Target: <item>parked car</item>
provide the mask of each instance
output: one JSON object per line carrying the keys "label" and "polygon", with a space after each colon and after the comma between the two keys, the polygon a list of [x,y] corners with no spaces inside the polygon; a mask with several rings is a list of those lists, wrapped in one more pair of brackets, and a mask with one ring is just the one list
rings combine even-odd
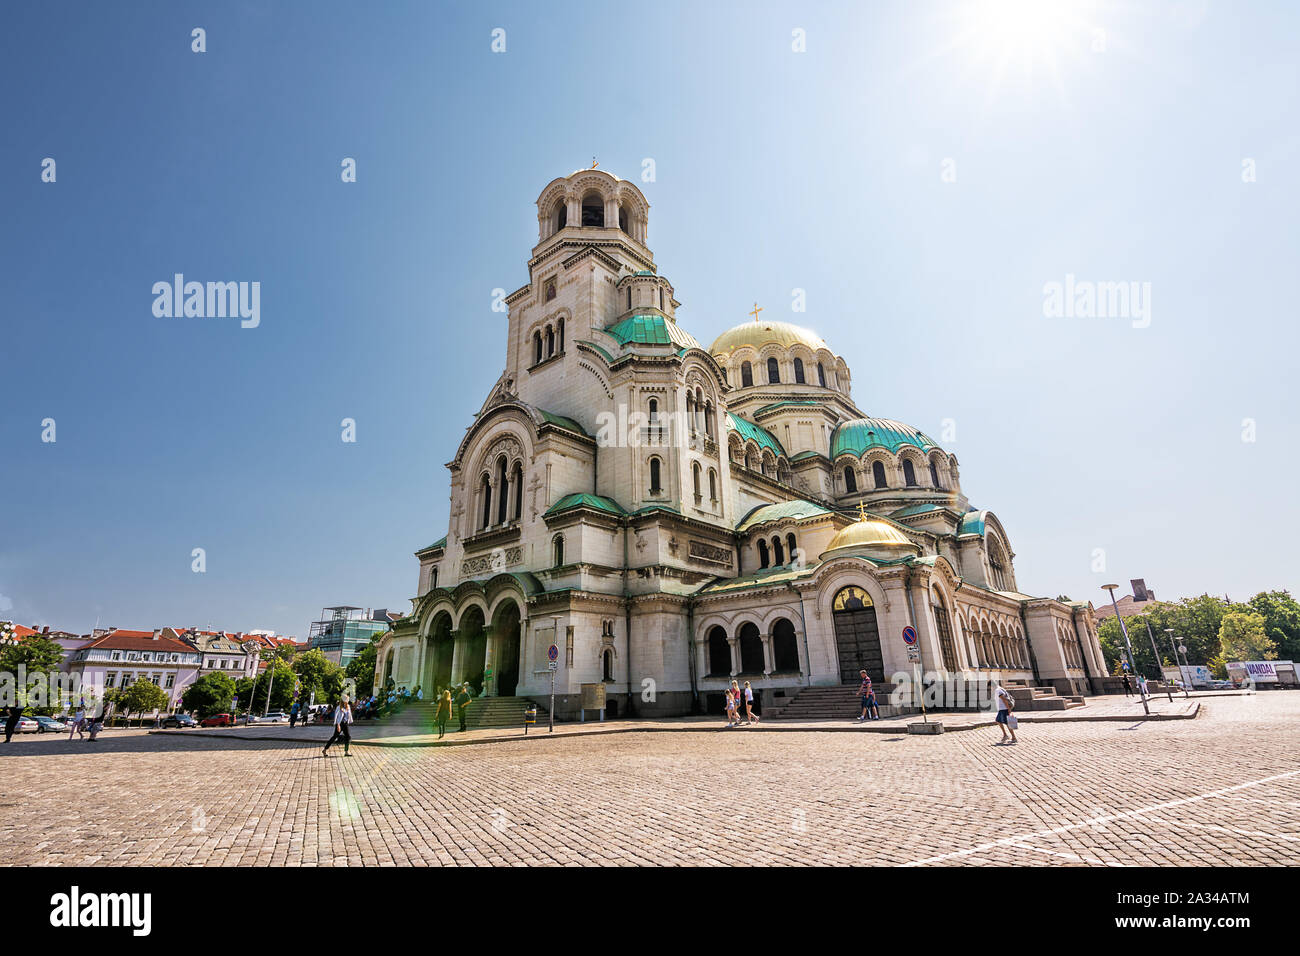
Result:
{"label": "parked car", "polygon": [[263,716],[255,719],[260,723],[282,723],[287,722],[288,718],[284,712],[277,711],[270,712]]}
{"label": "parked car", "polygon": [[20,718],[18,723],[15,728],[15,733],[36,733],[40,731],[40,725],[35,719],[25,716]]}
{"label": "parked car", "polygon": [[1208,684],[1209,689],[1218,690],[1235,689],[1236,685],[1231,680],[1211,680]]}
{"label": "parked car", "polygon": [[191,716],[186,714],[170,714],[162,720],[162,727],[165,728],[173,727],[178,728],[193,728],[198,726],[198,722]]}
{"label": "parked car", "polygon": [[59,732],[69,730],[68,725],[52,717],[38,715],[30,719],[35,720],[38,724],[38,733],[53,732]]}
{"label": "parked car", "polygon": [[211,716],[200,721],[200,727],[220,727],[231,726],[233,722],[230,714],[226,713]]}

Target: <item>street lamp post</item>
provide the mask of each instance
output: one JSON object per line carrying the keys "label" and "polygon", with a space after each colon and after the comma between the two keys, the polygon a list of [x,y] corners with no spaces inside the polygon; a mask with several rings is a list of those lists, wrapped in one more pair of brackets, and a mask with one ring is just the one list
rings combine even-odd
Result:
{"label": "street lamp post", "polygon": [[[1136,676],[1136,665],[1130,640],[1124,620],[1119,610],[1114,594],[1119,585],[1113,584],[1106,584],[1101,587],[1108,591],[1122,632],[1128,654],[1130,671]],[[1139,692],[1146,716],[1150,715],[1149,705],[1145,694],[1140,683]]]}
{"label": "street lamp post", "polygon": [[1183,678],[1183,683],[1185,698],[1188,697],[1187,683],[1189,679],[1187,671],[1184,667],[1179,655],[1177,643],[1174,639],[1174,628],[1163,628],[1164,632],[1168,635],[1174,657],[1175,666],[1179,668],[1180,674]]}
{"label": "street lamp post", "polygon": [[[1159,672],[1160,681],[1164,682],[1164,677],[1163,668],[1161,664],[1161,657],[1159,652],[1148,620],[1146,623],[1146,627],[1151,644],[1156,665]],[[1172,704],[1172,693],[1166,683],[1168,701]],[[1175,666],[1177,666],[1177,660],[1175,657]]]}

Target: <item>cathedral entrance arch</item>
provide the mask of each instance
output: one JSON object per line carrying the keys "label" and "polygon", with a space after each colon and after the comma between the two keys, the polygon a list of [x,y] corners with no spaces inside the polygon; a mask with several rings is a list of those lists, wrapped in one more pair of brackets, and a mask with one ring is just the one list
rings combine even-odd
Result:
{"label": "cathedral entrance arch", "polygon": [[436,616],[430,628],[430,639],[432,643],[432,678],[427,685],[426,698],[434,689],[450,687],[451,681],[454,641],[451,634],[451,619],[449,614],[443,611]]}
{"label": "cathedral entrance arch", "polygon": [[506,601],[496,613],[493,625],[494,651],[494,668],[496,672],[496,692],[498,696],[516,696],[520,674],[520,627],[521,617],[519,607],[514,601]]}
{"label": "cathedral entrance arch", "polygon": [[884,683],[885,679],[877,616],[871,597],[864,589],[853,584],[839,590],[833,600],[832,613],[841,680],[843,684],[859,684],[860,678],[859,671],[865,669],[874,682]]}
{"label": "cathedral entrance arch", "polygon": [[473,692],[477,696],[482,692],[486,650],[486,636],[483,613],[479,606],[475,605],[467,609],[461,618],[458,641],[461,645],[461,681],[469,683]]}

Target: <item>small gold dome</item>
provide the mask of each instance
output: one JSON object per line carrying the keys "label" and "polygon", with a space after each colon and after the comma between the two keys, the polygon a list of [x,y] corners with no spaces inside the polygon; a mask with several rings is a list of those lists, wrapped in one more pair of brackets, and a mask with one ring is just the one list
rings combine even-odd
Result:
{"label": "small gold dome", "polygon": [[832,539],[826,553],[837,551],[842,549],[869,550],[884,552],[894,556],[901,556],[905,552],[919,554],[919,547],[899,530],[886,521],[864,517],[838,532]]}
{"label": "small gold dome", "polygon": [[744,323],[725,332],[714,341],[710,350],[711,354],[718,356],[743,346],[758,348],[775,343],[785,349],[797,344],[801,344],[813,351],[830,348],[822,338],[810,330],[790,323],[764,320]]}

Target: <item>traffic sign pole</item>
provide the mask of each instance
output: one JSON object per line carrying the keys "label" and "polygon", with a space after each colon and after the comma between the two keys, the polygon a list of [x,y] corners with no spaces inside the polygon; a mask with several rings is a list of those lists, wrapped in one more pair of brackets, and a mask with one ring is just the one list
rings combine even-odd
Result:
{"label": "traffic sign pole", "polygon": [[559,649],[557,644],[553,643],[548,647],[548,664],[551,674],[551,684],[548,732],[553,732],[554,726],[555,673],[558,667],[558,663]]}
{"label": "traffic sign pole", "polygon": [[915,627],[908,625],[902,629],[902,637],[906,646],[909,662],[915,665],[914,672],[915,676],[914,680],[923,717],[923,722],[928,723],[928,718],[925,707],[924,698],[924,689],[921,683],[920,654],[918,643],[918,635]]}

